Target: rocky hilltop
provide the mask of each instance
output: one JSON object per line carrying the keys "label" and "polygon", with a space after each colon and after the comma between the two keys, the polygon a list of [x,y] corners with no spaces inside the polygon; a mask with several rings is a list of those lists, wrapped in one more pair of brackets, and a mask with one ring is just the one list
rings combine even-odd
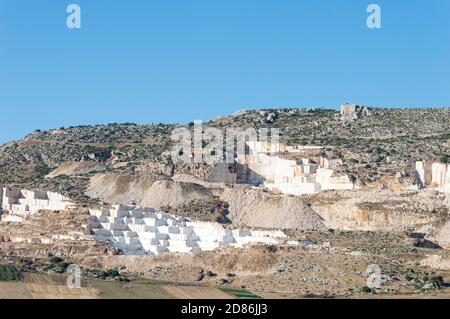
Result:
{"label": "rocky hilltop", "polygon": [[[450,108],[431,109],[406,108],[402,109],[364,108],[344,108],[344,113],[331,109],[267,109],[255,111],[241,111],[229,116],[222,116],[204,124],[220,128],[238,127],[269,128],[280,128],[282,142],[292,145],[313,145],[324,146],[323,153],[329,158],[343,158],[343,164],[339,169],[354,175],[363,184],[375,181],[384,176],[394,174],[403,168],[407,169],[415,160],[447,161],[450,154]],[[107,125],[69,127],[45,131],[38,130],[19,141],[5,144],[0,147],[0,185],[12,185],[32,187],[44,186],[61,188],[62,191],[74,191],[72,183],[79,184],[80,178],[101,172],[135,174],[150,174],[169,177],[176,173],[195,170],[198,175],[208,167],[177,167],[171,163],[168,153],[171,147],[170,134],[176,126],[160,124],[149,125],[121,124],[112,123]],[[73,165],[68,171],[50,175],[50,180],[45,176],[63,164],[67,166]],[[64,176],[78,176],[76,180]]]}

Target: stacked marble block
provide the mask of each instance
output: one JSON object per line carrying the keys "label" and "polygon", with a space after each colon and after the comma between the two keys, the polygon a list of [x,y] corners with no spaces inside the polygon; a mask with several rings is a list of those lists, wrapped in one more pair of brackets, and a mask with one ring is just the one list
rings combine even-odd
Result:
{"label": "stacked marble block", "polygon": [[50,210],[52,211],[65,210],[74,205],[69,199],[60,194],[51,192],[23,190],[8,188],[3,188],[2,193],[2,208],[7,211],[12,215],[28,215],[37,213],[40,210]]}
{"label": "stacked marble block", "polygon": [[157,255],[164,252],[175,252],[184,253],[198,250],[209,251],[224,246],[232,246],[241,247],[248,244],[277,244],[281,238],[286,236],[280,231],[259,231],[253,230],[227,229],[218,223],[206,222],[191,222],[182,217],[171,215],[148,208],[137,208],[133,206],[115,205],[113,207],[96,210],[90,210],[92,217],[88,227],[94,231],[94,239],[99,240],[110,241],[116,247],[131,255]]}

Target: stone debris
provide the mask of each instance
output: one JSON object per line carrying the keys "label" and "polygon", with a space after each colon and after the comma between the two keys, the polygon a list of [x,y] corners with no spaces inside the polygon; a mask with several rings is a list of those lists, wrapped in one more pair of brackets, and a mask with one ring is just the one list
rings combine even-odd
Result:
{"label": "stone debris", "polygon": [[220,199],[229,204],[229,218],[234,226],[238,227],[271,228],[279,229],[316,230],[324,230],[326,229],[322,218],[314,210],[313,211],[301,197],[291,196],[277,195],[266,192],[259,188],[239,185],[234,186],[236,187],[224,189]]}

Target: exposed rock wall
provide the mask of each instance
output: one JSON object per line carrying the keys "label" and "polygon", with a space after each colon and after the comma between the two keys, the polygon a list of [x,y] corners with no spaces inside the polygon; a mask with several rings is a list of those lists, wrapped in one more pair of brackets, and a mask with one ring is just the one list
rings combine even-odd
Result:
{"label": "exposed rock wall", "polygon": [[[275,192],[280,192],[284,194],[298,195],[318,193],[322,190],[331,190],[340,189],[347,190],[355,187],[347,175],[336,176],[334,171],[329,165],[330,161],[320,156],[320,162],[316,164],[307,158],[302,158],[300,164],[295,160],[280,156],[279,152],[283,151],[287,151],[287,147],[279,143],[270,143],[258,141],[249,141],[247,144],[247,150],[245,154],[238,154],[238,163],[244,165],[245,182],[251,184],[257,185],[262,184],[268,188]],[[316,151],[317,147],[311,146],[310,149]],[[296,152],[291,147],[291,152]]]}
{"label": "exposed rock wall", "polygon": [[431,186],[436,189],[442,192],[450,193],[450,164],[438,163],[433,163],[432,166],[432,177]]}
{"label": "exposed rock wall", "polygon": [[89,210],[93,217],[88,229],[95,233],[94,239],[112,242],[114,246],[132,255],[156,255],[166,252],[172,252],[185,253],[195,251],[209,251],[223,246],[240,247],[251,244],[278,244],[286,235],[280,231],[265,231],[246,229],[228,229],[217,223],[203,222],[192,222],[183,218],[146,208],[137,208],[133,206],[115,205],[111,207],[98,210]]}
{"label": "exposed rock wall", "polygon": [[312,195],[306,198],[314,210],[322,217],[327,228],[350,231],[390,231],[401,232],[405,231],[422,233],[430,240],[443,247],[448,247],[450,243],[450,224],[449,219],[450,199],[449,195],[440,193],[430,189],[414,190],[406,188],[403,189],[389,188],[386,183],[375,188],[355,191],[337,191]]}
{"label": "exposed rock wall", "polygon": [[52,192],[23,190],[10,188],[2,188],[2,208],[12,214],[24,215],[25,214],[34,214],[41,210],[66,210],[76,205],[69,199],[60,194]]}
{"label": "exposed rock wall", "polygon": [[312,208],[322,217],[327,228],[354,231],[404,231],[408,229],[413,229],[420,230],[424,227],[438,221],[439,219],[429,214],[419,213],[404,212],[392,210],[374,209],[366,209],[352,199],[348,199],[329,204],[313,203]]}
{"label": "exposed rock wall", "polygon": [[416,177],[416,184],[419,188],[428,187],[446,193],[450,193],[450,164],[442,163],[435,162],[430,164],[422,161],[418,161],[415,163]]}

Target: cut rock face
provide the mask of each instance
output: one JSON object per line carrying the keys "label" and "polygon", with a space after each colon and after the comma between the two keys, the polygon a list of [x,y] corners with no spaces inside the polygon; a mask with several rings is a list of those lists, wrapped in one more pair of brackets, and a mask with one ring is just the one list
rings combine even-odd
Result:
{"label": "cut rock face", "polygon": [[300,163],[298,160],[281,157],[279,151],[287,155],[297,155],[301,152],[318,153],[323,147],[315,146],[288,146],[282,143],[262,141],[246,141],[247,152],[238,155],[239,180],[243,181],[248,184],[257,185],[263,185],[272,191],[292,195],[300,195],[317,193],[326,190],[350,190],[356,187],[347,175],[336,175],[334,167],[342,165],[342,161],[337,159],[330,159],[320,156],[317,163],[306,157],[302,157]]}
{"label": "cut rock face", "polygon": [[72,208],[75,204],[68,198],[60,194],[52,192],[23,190],[10,188],[2,188],[1,204],[2,208],[7,211],[12,215],[25,215],[34,214],[40,210],[51,210],[55,211],[62,210],[66,210]]}
{"label": "cut rock face", "polygon": [[286,235],[281,231],[269,231],[242,229],[227,229],[218,223],[202,222],[190,222],[184,218],[171,215],[148,208],[135,208],[134,206],[114,205],[114,206],[97,210],[90,210],[91,214],[97,218],[86,227],[93,232],[95,240],[110,241],[113,246],[122,250],[129,255],[156,255],[167,252],[185,253],[195,251],[208,251],[227,246],[236,247],[252,244],[279,244]]}

